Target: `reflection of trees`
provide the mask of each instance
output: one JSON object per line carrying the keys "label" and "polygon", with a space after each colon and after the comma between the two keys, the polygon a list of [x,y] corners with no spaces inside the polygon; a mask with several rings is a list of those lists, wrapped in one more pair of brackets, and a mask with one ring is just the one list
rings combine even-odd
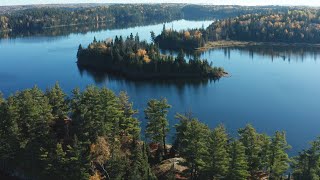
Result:
{"label": "reflection of trees", "polygon": [[[314,60],[316,60],[319,53],[319,48],[313,47],[304,47],[284,46],[252,46],[248,47],[239,47],[225,48],[221,48],[224,52],[225,57],[228,57],[230,60],[230,52],[234,50],[240,50],[242,54],[246,54],[246,53],[253,59],[255,55],[259,56],[270,57],[271,60],[274,60],[274,58],[280,58],[284,60],[284,61],[299,60],[303,61],[305,58],[309,56],[314,57]],[[213,51],[215,50],[210,50]]]}
{"label": "reflection of trees", "polygon": [[183,90],[186,86],[191,86],[196,89],[206,85],[211,82],[215,82],[218,80],[202,79],[181,79],[159,80],[134,80],[126,78],[125,77],[115,73],[108,73],[94,69],[85,67],[78,65],[77,65],[80,75],[86,74],[93,78],[96,84],[101,84],[107,81],[115,81],[119,83],[134,84],[137,88],[140,87],[148,85],[155,85],[163,87],[170,86],[174,86],[179,91]]}
{"label": "reflection of trees", "polygon": [[108,30],[117,29],[122,29],[139,26],[151,25],[156,24],[162,23],[165,21],[144,21],[142,22],[116,22],[118,23],[112,22],[103,22],[92,24],[85,24],[66,26],[57,27],[49,28],[37,29],[26,31],[18,32],[12,31],[4,32],[0,32],[0,38],[17,38],[21,37],[38,36],[56,37],[57,36],[67,36],[73,33],[76,33],[85,34],[89,32],[96,32],[108,29]]}

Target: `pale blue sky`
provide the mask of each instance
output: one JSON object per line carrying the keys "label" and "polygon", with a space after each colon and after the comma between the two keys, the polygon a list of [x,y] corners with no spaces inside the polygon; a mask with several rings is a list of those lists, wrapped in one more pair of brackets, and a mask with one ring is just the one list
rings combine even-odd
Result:
{"label": "pale blue sky", "polygon": [[203,3],[207,4],[226,5],[299,5],[316,6],[320,6],[320,0],[0,0],[0,6],[13,5],[37,4],[50,4],[73,3],[152,3],[160,3],[158,2],[165,3]]}

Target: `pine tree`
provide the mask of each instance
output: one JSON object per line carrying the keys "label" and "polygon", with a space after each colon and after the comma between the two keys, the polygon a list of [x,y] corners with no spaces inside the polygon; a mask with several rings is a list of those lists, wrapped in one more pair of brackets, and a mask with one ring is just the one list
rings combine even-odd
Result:
{"label": "pine tree", "polygon": [[145,143],[140,144],[139,142],[135,141],[133,141],[132,144],[132,154],[130,160],[131,158],[131,164],[130,166],[128,179],[132,180],[141,179],[154,179],[154,175],[152,173],[150,166],[148,162],[148,158],[145,146]]}
{"label": "pine tree", "polygon": [[248,169],[252,177],[254,177],[259,169],[260,161],[259,154],[261,150],[261,143],[259,139],[259,135],[253,127],[252,125],[248,125],[244,128],[239,130],[240,139],[239,139],[245,147],[245,151],[248,163]]}
{"label": "pine tree", "polygon": [[149,32],[151,33],[151,40],[154,44],[156,37],[156,36],[154,32],[154,31]]}
{"label": "pine tree", "polygon": [[311,147],[308,149],[301,152],[299,152],[299,155],[293,159],[292,167],[293,171],[293,178],[299,180],[320,179],[320,137],[318,137],[316,141],[311,142]]}
{"label": "pine tree", "polygon": [[179,123],[175,125],[175,129],[176,131],[174,144],[172,149],[177,150],[182,150],[185,146],[186,148],[188,142],[184,140],[185,138],[185,132],[187,131],[188,125],[194,118],[193,117],[191,112],[187,113],[184,114],[184,115],[177,113],[175,117],[179,122]]}
{"label": "pine tree", "polygon": [[75,178],[73,179],[86,180],[89,178],[90,161],[89,158],[89,153],[87,150],[88,144],[85,142],[80,142],[75,134],[73,141],[72,146],[67,146],[67,152],[69,156],[69,162],[68,169],[70,176],[69,180],[70,179]]}
{"label": "pine tree", "polygon": [[68,172],[66,172],[67,165],[68,160],[67,159],[67,155],[65,151],[63,150],[62,145],[63,144],[57,143],[55,151],[51,154],[46,153],[42,155],[43,161],[45,161],[46,165],[47,166],[45,170],[46,176],[49,179],[53,179],[59,177],[59,179],[66,180],[68,179]]}
{"label": "pine tree", "polygon": [[223,125],[220,125],[217,127],[211,132],[209,150],[210,156],[208,164],[209,166],[209,172],[210,176],[214,179],[219,179],[223,178],[227,175],[229,163],[229,155],[227,150],[228,148],[228,136],[225,129]]}
{"label": "pine tree", "polygon": [[66,95],[62,90],[58,83],[58,81],[53,88],[49,89],[46,90],[46,96],[48,97],[50,105],[52,106],[52,113],[55,118],[58,118],[63,119],[68,113],[69,107],[68,109],[68,104],[66,100]]}
{"label": "pine tree", "polygon": [[7,115],[10,121],[15,122],[13,125],[11,130],[15,130],[16,138],[19,143],[15,160],[16,168],[20,168],[22,172],[31,177],[37,177],[42,170],[43,166],[41,163],[41,159],[42,149],[50,149],[52,145],[52,140],[50,132],[50,124],[52,123],[53,117],[51,113],[52,109],[50,105],[47,97],[45,97],[44,93],[36,87],[32,89],[28,89],[17,93],[8,100],[8,113]]}
{"label": "pine tree", "polygon": [[88,86],[82,94],[77,90],[74,91],[74,97],[71,102],[72,112],[72,116],[78,130],[80,137],[81,141],[87,141],[94,142],[98,136],[106,136],[114,138],[119,135],[119,120],[121,116],[121,111],[118,99],[112,91],[108,89],[104,88],[100,89],[96,87]]}
{"label": "pine tree", "polygon": [[[180,140],[179,140],[181,143],[179,147],[179,153],[182,157],[186,159],[188,168],[189,168],[190,175],[192,179],[195,179],[201,176],[201,173],[204,172],[206,166],[207,166],[206,162],[209,156],[208,141],[208,139],[210,135],[210,131],[208,127],[197,120],[197,119],[193,118],[191,121],[187,122],[186,129],[182,132],[178,132],[182,134],[179,136]],[[179,125],[176,126],[179,127]],[[181,128],[176,128],[179,129]]]}
{"label": "pine tree", "polygon": [[120,119],[119,124],[121,131],[122,134],[126,136],[130,136],[132,138],[139,139],[140,133],[140,124],[138,119],[132,116],[138,113],[138,111],[133,109],[133,104],[129,102],[129,98],[127,94],[124,92],[120,92],[119,97],[119,101],[120,107],[123,112],[123,116]]}
{"label": "pine tree", "polygon": [[284,132],[276,132],[273,138],[272,139],[270,150],[271,151],[270,160],[270,178],[273,179],[280,179],[284,172],[285,173],[288,169],[290,160],[288,155],[286,152],[290,147],[287,143],[286,139],[285,134]]}
{"label": "pine tree", "polygon": [[229,167],[229,171],[227,179],[232,180],[247,180],[250,175],[249,171],[247,170],[248,168],[248,164],[247,159],[245,153],[245,148],[241,142],[237,140],[235,141],[233,141],[230,145],[230,155],[231,159]]}
{"label": "pine tree", "polygon": [[171,106],[168,104],[166,99],[157,100],[153,99],[148,102],[148,105],[144,112],[145,112],[145,116],[148,121],[147,120],[146,133],[145,131],[147,138],[148,138],[154,142],[158,143],[163,146],[164,154],[166,151],[166,136],[169,130],[168,125],[169,127],[169,123],[167,119],[168,110]]}
{"label": "pine tree", "polygon": [[2,93],[0,93],[0,169],[3,171],[11,173],[10,172],[16,167],[15,162],[15,158],[19,149],[19,143],[17,138],[18,134],[18,129],[16,120],[17,120],[18,115],[9,112],[13,111],[11,112],[16,112],[17,107],[12,105],[13,103],[13,98],[9,97],[7,101],[4,99]]}
{"label": "pine tree", "polygon": [[265,134],[261,134],[260,136],[261,146],[261,150],[259,154],[260,158],[260,162],[259,169],[263,170],[264,172],[268,172],[270,168],[270,157],[271,145],[271,141],[270,137]]}

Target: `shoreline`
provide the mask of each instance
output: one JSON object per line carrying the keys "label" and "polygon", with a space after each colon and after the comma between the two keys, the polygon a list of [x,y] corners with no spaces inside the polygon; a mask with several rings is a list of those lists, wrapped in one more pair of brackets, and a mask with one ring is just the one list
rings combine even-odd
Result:
{"label": "shoreline", "polygon": [[229,40],[231,41],[223,40],[221,41],[211,41],[205,44],[205,46],[201,47],[195,49],[195,51],[201,52],[206,51],[212,49],[219,48],[238,47],[266,46],[288,47],[307,47],[320,48],[320,44],[304,43],[293,43],[275,42],[262,42],[244,41],[235,41]]}

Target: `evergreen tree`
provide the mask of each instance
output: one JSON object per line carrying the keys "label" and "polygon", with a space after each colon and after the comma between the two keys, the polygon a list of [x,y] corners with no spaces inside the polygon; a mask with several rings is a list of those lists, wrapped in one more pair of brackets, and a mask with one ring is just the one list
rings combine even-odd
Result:
{"label": "evergreen tree", "polygon": [[150,166],[148,162],[148,158],[145,146],[145,143],[140,144],[139,142],[135,141],[134,140],[132,144],[133,148],[132,146],[131,164],[129,171],[129,180],[144,179],[148,180],[155,179],[154,175],[152,174]]}
{"label": "evergreen tree", "polygon": [[[205,125],[201,123],[196,119],[193,118],[191,121],[187,122],[185,131],[183,132],[179,132],[177,133],[182,135],[178,137],[182,139],[178,141],[182,142],[179,147],[179,153],[182,157],[186,159],[190,174],[192,180],[200,177],[204,171],[207,165],[206,163],[209,156],[208,141],[209,135],[210,137],[210,132],[209,128]],[[180,130],[185,129],[183,128],[176,128]],[[181,125],[185,127],[185,124]],[[176,126],[179,127],[179,124]]]}
{"label": "evergreen tree", "polygon": [[293,171],[293,178],[299,180],[320,179],[320,138],[318,137],[316,141],[311,142],[311,147],[308,149],[301,152],[300,151],[298,156],[294,158],[292,165]]}
{"label": "evergreen tree", "polygon": [[260,164],[259,169],[264,170],[262,171],[268,172],[270,168],[270,161],[271,145],[271,141],[270,137],[265,134],[261,134],[260,137],[261,145],[260,158]]}
{"label": "evergreen tree", "polygon": [[69,158],[68,173],[70,174],[70,178],[72,178],[82,180],[87,180],[89,177],[89,172],[90,167],[89,154],[87,150],[88,148],[86,147],[88,147],[86,142],[80,142],[75,134],[73,141],[72,146],[67,146],[67,151]]}
{"label": "evergreen tree", "polygon": [[132,138],[139,139],[140,133],[140,124],[138,119],[132,116],[138,113],[138,111],[133,109],[133,103],[131,103],[130,104],[128,95],[124,92],[120,92],[119,97],[119,101],[120,107],[124,114],[123,115],[120,119],[119,125],[122,132],[125,136],[131,136]]}
{"label": "evergreen tree", "polygon": [[153,141],[158,143],[163,146],[164,154],[166,151],[166,136],[169,130],[168,125],[169,127],[169,123],[167,118],[168,110],[171,106],[168,103],[166,99],[157,100],[153,99],[148,102],[148,103],[147,107],[144,112],[145,112],[145,116],[148,121],[147,120],[146,133],[146,137]]}
{"label": "evergreen tree", "polygon": [[248,165],[248,169],[252,177],[253,177],[257,174],[255,174],[259,169],[260,161],[259,154],[261,150],[261,144],[259,139],[259,135],[253,127],[252,125],[248,125],[244,128],[239,130],[240,139],[239,139],[245,147],[245,151],[247,159]]}
{"label": "evergreen tree", "polygon": [[54,87],[46,90],[46,96],[48,97],[50,105],[52,106],[52,113],[55,118],[58,118],[63,119],[68,113],[69,108],[66,99],[66,95],[61,88],[57,82]]}
{"label": "evergreen tree", "polygon": [[155,35],[154,31],[149,32],[151,33],[151,41],[154,42],[155,42],[156,35]]}
{"label": "evergreen tree", "polygon": [[15,158],[19,150],[19,143],[17,138],[18,134],[17,119],[18,115],[16,114],[10,113],[11,111],[17,113],[16,109],[17,107],[13,105],[12,105],[14,100],[13,97],[9,97],[7,101],[4,99],[2,93],[0,93],[0,168],[2,171],[11,173],[14,171],[13,170],[16,166]]}
{"label": "evergreen tree", "polygon": [[226,177],[228,170],[229,163],[228,144],[228,137],[226,133],[226,131],[223,125],[220,125],[214,129],[211,133],[210,138],[209,153],[210,155],[209,162],[207,162],[209,166],[209,172],[210,176],[214,179],[221,179],[225,177]]}
{"label": "evergreen tree", "polygon": [[66,180],[68,179],[68,172],[66,171],[68,163],[67,156],[66,152],[63,150],[62,145],[63,144],[58,143],[55,150],[52,154],[48,155],[48,153],[43,154],[42,157],[45,162],[47,167],[46,168],[45,173],[47,173],[46,176],[49,179],[53,179],[59,177],[59,179]]}
{"label": "evergreen tree", "polygon": [[[25,90],[17,93],[8,99],[7,113],[8,121],[12,121],[11,128],[7,129],[12,132],[14,136],[15,134],[15,138],[19,144],[17,148],[14,148],[15,156],[15,168],[18,168],[22,170],[22,172],[31,177],[35,177],[39,176],[39,172],[42,172],[43,166],[41,163],[41,149],[50,149],[52,145],[52,140],[50,132],[50,125],[53,119],[51,106],[49,104],[49,100],[45,96],[42,91],[35,87],[34,88]],[[12,145],[16,145],[13,142]]]}
{"label": "evergreen tree", "polygon": [[176,150],[181,150],[185,147],[187,146],[188,141],[185,141],[185,132],[187,131],[188,125],[194,118],[193,117],[191,112],[187,113],[184,114],[184,115],[177,113],[175,117],[179,122],[179,123],[175,125],[176,134],[175,135],[175,140],[173,145],[173,149]]}
{"label": "evergreen tree", "polygon": [[270,178],[273,179],[281,179],[281,177],[288,169],[290,160],[288,154],[285,152],[291,147],[287,144],[285,134],[284,132],[276,132],[273,138],[272,139],[270,150],[271,151],[270,160]]}
{"label": "evergreen tree", "polygon": [[231,160],[230,162],[228,175],[227,179],[234,180],[247,180],[250,175],[249,171],[248,170],[248,164],[247,159],[245,153],[245,148],[241,142],[237,140],[235,141],[233,141],[230,145],[230,154]]}

